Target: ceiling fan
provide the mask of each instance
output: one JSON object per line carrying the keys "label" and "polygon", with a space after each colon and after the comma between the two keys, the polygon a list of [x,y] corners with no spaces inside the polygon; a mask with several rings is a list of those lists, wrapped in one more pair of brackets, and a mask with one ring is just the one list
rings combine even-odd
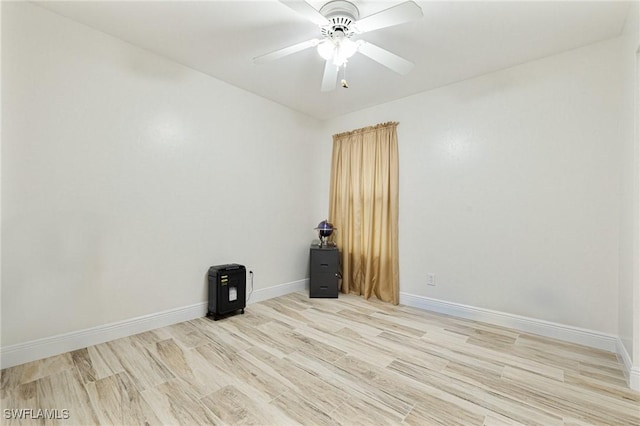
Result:
{"label": "ceiling fan", "polygon": [[[339,69],[345,67],[349,58],[358,52],[370,58],[388,68],[402,75],[406,74],[413,68],[413,63],[376,45],[361,39],[353,39],[358,35],[368,32],[408,22],[423,17],[421,8],[414,1],[407,1],[360,19],[358,8],[352,2],[344,0],[336,0],[330,1],[317,10],[305,1],[287,0],[279,1],[320,27],[321,38],[312,39],[283,48],[254,58],[254,63],[266,63],[298,52],[308,48],[315,47],[322,58],[326,60],[321,90],[326,91],[335,90]],[[342,79],[342,87],[348,87],[345,79]]]}

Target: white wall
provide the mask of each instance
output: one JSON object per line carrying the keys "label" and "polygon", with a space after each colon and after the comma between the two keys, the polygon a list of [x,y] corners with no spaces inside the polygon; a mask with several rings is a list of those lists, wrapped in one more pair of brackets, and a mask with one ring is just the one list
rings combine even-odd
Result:
{"label": "white wall", "polygon": [[[619,305],[619,326],[618,333],[627,353],[632,359],[634,365],[640,367],[640,280],[639,276],[640,260],[640,253],[638,245],[640,238],[640,141],[638,132],[639,112],[637,104],[638,100],[638,79],[640,75],[636,67],[637,57],[640,46],[640,7],[638,2],[633,2],[624,30],[624,55],[620,78],[625,86],[623,101],[625,106],[621,118],[621,132],[623,147],[621,162],[621,188],[620,245],[620,282]],[[636,340],[634,349],[634,334]]]}
{"label": "white wall", "polygon": [[[327,135],[390,120],[399,121],[400,177],[400,291],[612,334],[618,332],[618,271],[621,141],[619,120],[625,86],[619,79],[624,44],[619,40],[613,40],[507,69],[348,115],[327,122]],[[436,287],[426,286],[426,273],[436,273]],[[329,177],[327,172],[321,178],[323,188],[328,188]],[[330,165],[330,148],[323,158]],[[328,190],[321,196],[328,199]]]}
{"label": "white wall", "polygon": [[254,271],[257,290],[306,278],[308,245],[319,217],[311,210],[313,176],[308,170],[319,122],[27,3],[2,2],[2,137],[2,347],[206,301],[205,276],[210,265],[232,262],[243,263]]}

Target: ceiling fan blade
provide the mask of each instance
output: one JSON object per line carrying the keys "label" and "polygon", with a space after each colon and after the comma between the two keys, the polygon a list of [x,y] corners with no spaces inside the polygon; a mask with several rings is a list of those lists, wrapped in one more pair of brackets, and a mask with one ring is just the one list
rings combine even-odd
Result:
{"label": "ceiling fan blade", "polygon": [[413,63],[378,46],[368,42],[363,41],[360,45],[358,51],[368,57],[401,75],[405,75],[410,72],[414,65]]}
{"label": "ceiling fan blade", "polygon": [[317,46],[320,40],[316,39],[312,39],[307,41],[306,41],[283,48],[260,56],[253,58],[253,63],[260,64],[276,60],[311,47]]}
{"label": "ceiling fan blade", "polygon": [[334,90],[336,86],[337,80],[338,71],[338,67],[333,64],[332,60],[326,61],[324,73],[322,82],[321,91],[325,92]]}
{"label": "ceiling fan blade", "polygon": [[310,21],[320,26],[328,24],[328,20],[314,8],[309,4],[305,1],[287,0],[280,0],[280,2],[284,4]]}
{"label": "ceiling fan blade", "polygon": [[356,24],[357,29],[362,33],[388,27],[404,23],[421,18],[423,15],[422,10],[419,5],[412,1],[407,1],[397,5],[368,16],[357,21]]}

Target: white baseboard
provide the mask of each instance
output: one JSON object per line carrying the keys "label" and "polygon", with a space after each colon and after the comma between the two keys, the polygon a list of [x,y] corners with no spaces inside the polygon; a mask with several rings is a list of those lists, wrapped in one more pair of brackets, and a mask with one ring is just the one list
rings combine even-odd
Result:
{"label": "white baseboard", "polygon": [[569,342],[579,344],[612,352],[617,352],[617,336],[595,331],[537,319],[451,302],[400,292],[400,303],[409,306],[468,319],[505,327],[529,333],[536,334]]}
{"label": "white baseboard", "polygon": [[258,302],[285,295],[293,292],[305,290],[308,286],[309,279],[304,279],[292,282],[269,287],[267,288],[255,290],[251,295],[247,303],[249,304]]}
{"label": "white baseboard", "polygon": [[44,358],[66,352],[151,330],[157,328],[201,317],[206,315],[207,303],[203,302],[189,306],[178,308],[94,327],[87,329],[66,333],[0,348],[0,355],[1,368],[5,368]]}
{"label": "white baseboard", "polygon": [[630,388],[636,391],[640,391],[640,368],[636,366],[633,366],[632,362],[631,357],[625,347],[620,338],[618,338],[616,351],[618,358],[624,366],[624,372],[628,383]]}
{"label": "white baseboard", "polygon": [[629,387],[633,390],[640,392],[640,367],[632,367],[630,371],[629,372]]}
{"label": "white baseboard", "polygon": [[[8,346],[0,348],[0,368],[5,368],[44,358],[62,353],[79,349],[166,326],[205,316],[207,311],[207,302],[201,302],[190,306],[182,307],[90,328]],[[253,291],[248,304],[254,303],[305,289],[309,279],[304,279]]]}

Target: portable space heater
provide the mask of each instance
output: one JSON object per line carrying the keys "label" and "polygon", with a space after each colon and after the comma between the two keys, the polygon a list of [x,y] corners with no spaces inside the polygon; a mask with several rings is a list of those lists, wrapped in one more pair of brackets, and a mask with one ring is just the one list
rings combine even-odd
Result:
{"label": "portable space heater", "polygon": [[246,269],[243,265],[235,264],[226,264],[210,267],[208,273],[208,311],[207,316],[211,316],[217,320],[228,314],[234,313],[240,310],[243,315],[246,304]]}

